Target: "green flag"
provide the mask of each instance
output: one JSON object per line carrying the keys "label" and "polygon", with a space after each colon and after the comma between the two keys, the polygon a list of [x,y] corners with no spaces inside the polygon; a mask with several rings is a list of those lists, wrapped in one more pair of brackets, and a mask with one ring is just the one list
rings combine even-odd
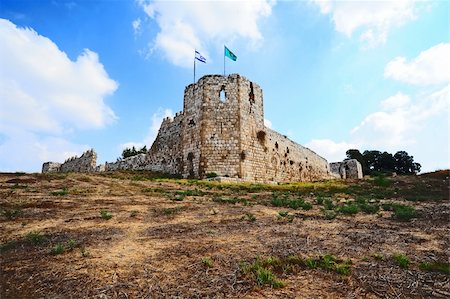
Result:
{"label": "green flag", "polygon": [[224,45],[224,49],[225,53],[224,51],[225,56],[229,58],[234,61],[238,60],[237,59],[237,56],[233,53],[225,46]]}

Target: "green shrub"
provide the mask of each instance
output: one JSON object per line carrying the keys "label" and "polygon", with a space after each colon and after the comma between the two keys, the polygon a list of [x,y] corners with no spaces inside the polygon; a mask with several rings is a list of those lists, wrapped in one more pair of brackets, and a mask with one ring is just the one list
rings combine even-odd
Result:
{"label": "green shrub", "polygon": [[402,268],[408,268],[408,267],[410,263],[409,259],[406,255],[402,254],[395,254],[393,257],[393,258],[397,265],[398,265]]}
{"label": "green shrub", "polygon": [[391,185],[391,181],[389,179],[388,180],[384,174],[380,174],[374,178],[374,184],[381,187],[389,187]]}
{"label": "green shrub", "polygon": [[368,214],[376,214],[379,210],[379,205],[373,204],[363,203],[359,205],[359,208],[364,212]]}
{"label": "green shrub", "polygon": [[209,172],[211,173],[207,173],[206,176],[208,178],[214,178],[218,176],[217,173],[213,172]]}
{"label": "green shrub", "polygon": [[332,210],[334,209],[334,205],[332,200],[328,198],[326,199],[325,199],[323,203],[324,205],[324,209],[327,210]]}
{"label": "green shrub", "polygon": [[100,212],[101,218],[107,220],[111,219],[113,216],[108,210],[104,209],[103,208]]}
{"label": "green shrub", "polygon": [[307,266],[309,268],[314,269],[318,267],[318,262],[313,258],[307,258],[304,260],[305,266]]}
{"label": "green shrub", "polygon": [[73,239],[69,239],[67,242],[67,247],[68,245],[69,250],[72,250],[78,246],[78,242],[77,241]]}

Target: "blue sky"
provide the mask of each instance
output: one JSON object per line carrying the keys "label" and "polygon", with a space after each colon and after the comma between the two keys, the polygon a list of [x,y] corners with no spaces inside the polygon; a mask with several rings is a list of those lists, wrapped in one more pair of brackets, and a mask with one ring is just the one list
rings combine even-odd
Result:
{"label": "blue sky", "polygon": [[227,61],[227,73],[239,73],[260,85],[264,91],[265,118],[272,128],[309,147],[330,161],[342,160],[348,148],[390,151],[406,150],[427,171],[449,167],[449,106],[450,60],[449,1],[394,1],[168,1],[44,1],[0,0],[0,171],[39,171],[44,161],[59,161],[93,147],[98,152],[98,163],[116,160],[125,146],[133,145],[150,147],[163,117],[182,110],[184,86],[192,83],[194,48],[207,58],[207,64],[197,63],[197,80],[201,75],[223,72],[223,44],[227,45],[238,57],[237,62]]}

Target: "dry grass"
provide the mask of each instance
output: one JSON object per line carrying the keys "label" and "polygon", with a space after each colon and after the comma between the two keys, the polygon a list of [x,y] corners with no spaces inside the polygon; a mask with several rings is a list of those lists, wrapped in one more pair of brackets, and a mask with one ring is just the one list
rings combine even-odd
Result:
{"label": "dry grass", "polygon": [[[277,185],[245,184],[225,184],[158,177],[150,173],[107,173],[101,174],[38,175],[34,174],[0,174],[0,251],[1,263],[0,298],[164,298],[168,297],[301,298],[362,298],[400,297],[406,298],[449,297],[449,273],[422,266],[438,264],[448,268],[449,228],[448,176],[393,177],[388,187],[380,187],[371,180],[356,182],[334,181]],[[342,213],[344,207],[355,205],[362,207],[390,202],[415,207],[416,218],[400,222],[391,211],[378,210],[373,213],[361,211],[354,214]],[[288,202],[299,199],[312,205],[311,209],[294,206],[274,207],[275,197]],[[333,261],[332,271],[320,264],[321,257],[335,256],[338,261],[346,261],[345,267]],[[252,265],[263,256],[271,258],[270,262],[245,272],[241,265]],[[331,202],[337,217],[328,220],[324,214],[324,202]],[[409,265],[404,269],[396,263],[394,256],[400,253],[408,257]],[[108,221],[101,217],[105,210],[113,216]],[[319,264],[316,268],[308,266],[313,259]],[[289,221],[281,221],[289,215]]]}

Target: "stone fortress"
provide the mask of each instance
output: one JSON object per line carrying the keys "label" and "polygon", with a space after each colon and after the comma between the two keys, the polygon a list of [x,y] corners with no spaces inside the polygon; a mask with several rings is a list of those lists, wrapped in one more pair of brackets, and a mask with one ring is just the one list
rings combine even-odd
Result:
{"label": "stone fortress", "polygon": [[205,178],[213,173],[229,180],[257,182],[277,182],[310,181],[339,177],[344,178],[362,178],[360,163],[355,160],[351,162],[340,162],[339,166],[332,164],[332,170],[326,160],[311,150],[298,144],[264,125],[263,102],[262,89],[255,83],[238,74],[233,74],[228,76],[214,75],[207,75],[185,88],[183,112],[176,113],[174,118],[164,118],[156,138],[147,154],[141,154],[112,163],[96,166],[96,153],[92,150],[85,152],[82,156],[69,159],[64,163],[45,162],[41,172],[85,172],[127,170],[148,170],[177,175],[187,178]]}

